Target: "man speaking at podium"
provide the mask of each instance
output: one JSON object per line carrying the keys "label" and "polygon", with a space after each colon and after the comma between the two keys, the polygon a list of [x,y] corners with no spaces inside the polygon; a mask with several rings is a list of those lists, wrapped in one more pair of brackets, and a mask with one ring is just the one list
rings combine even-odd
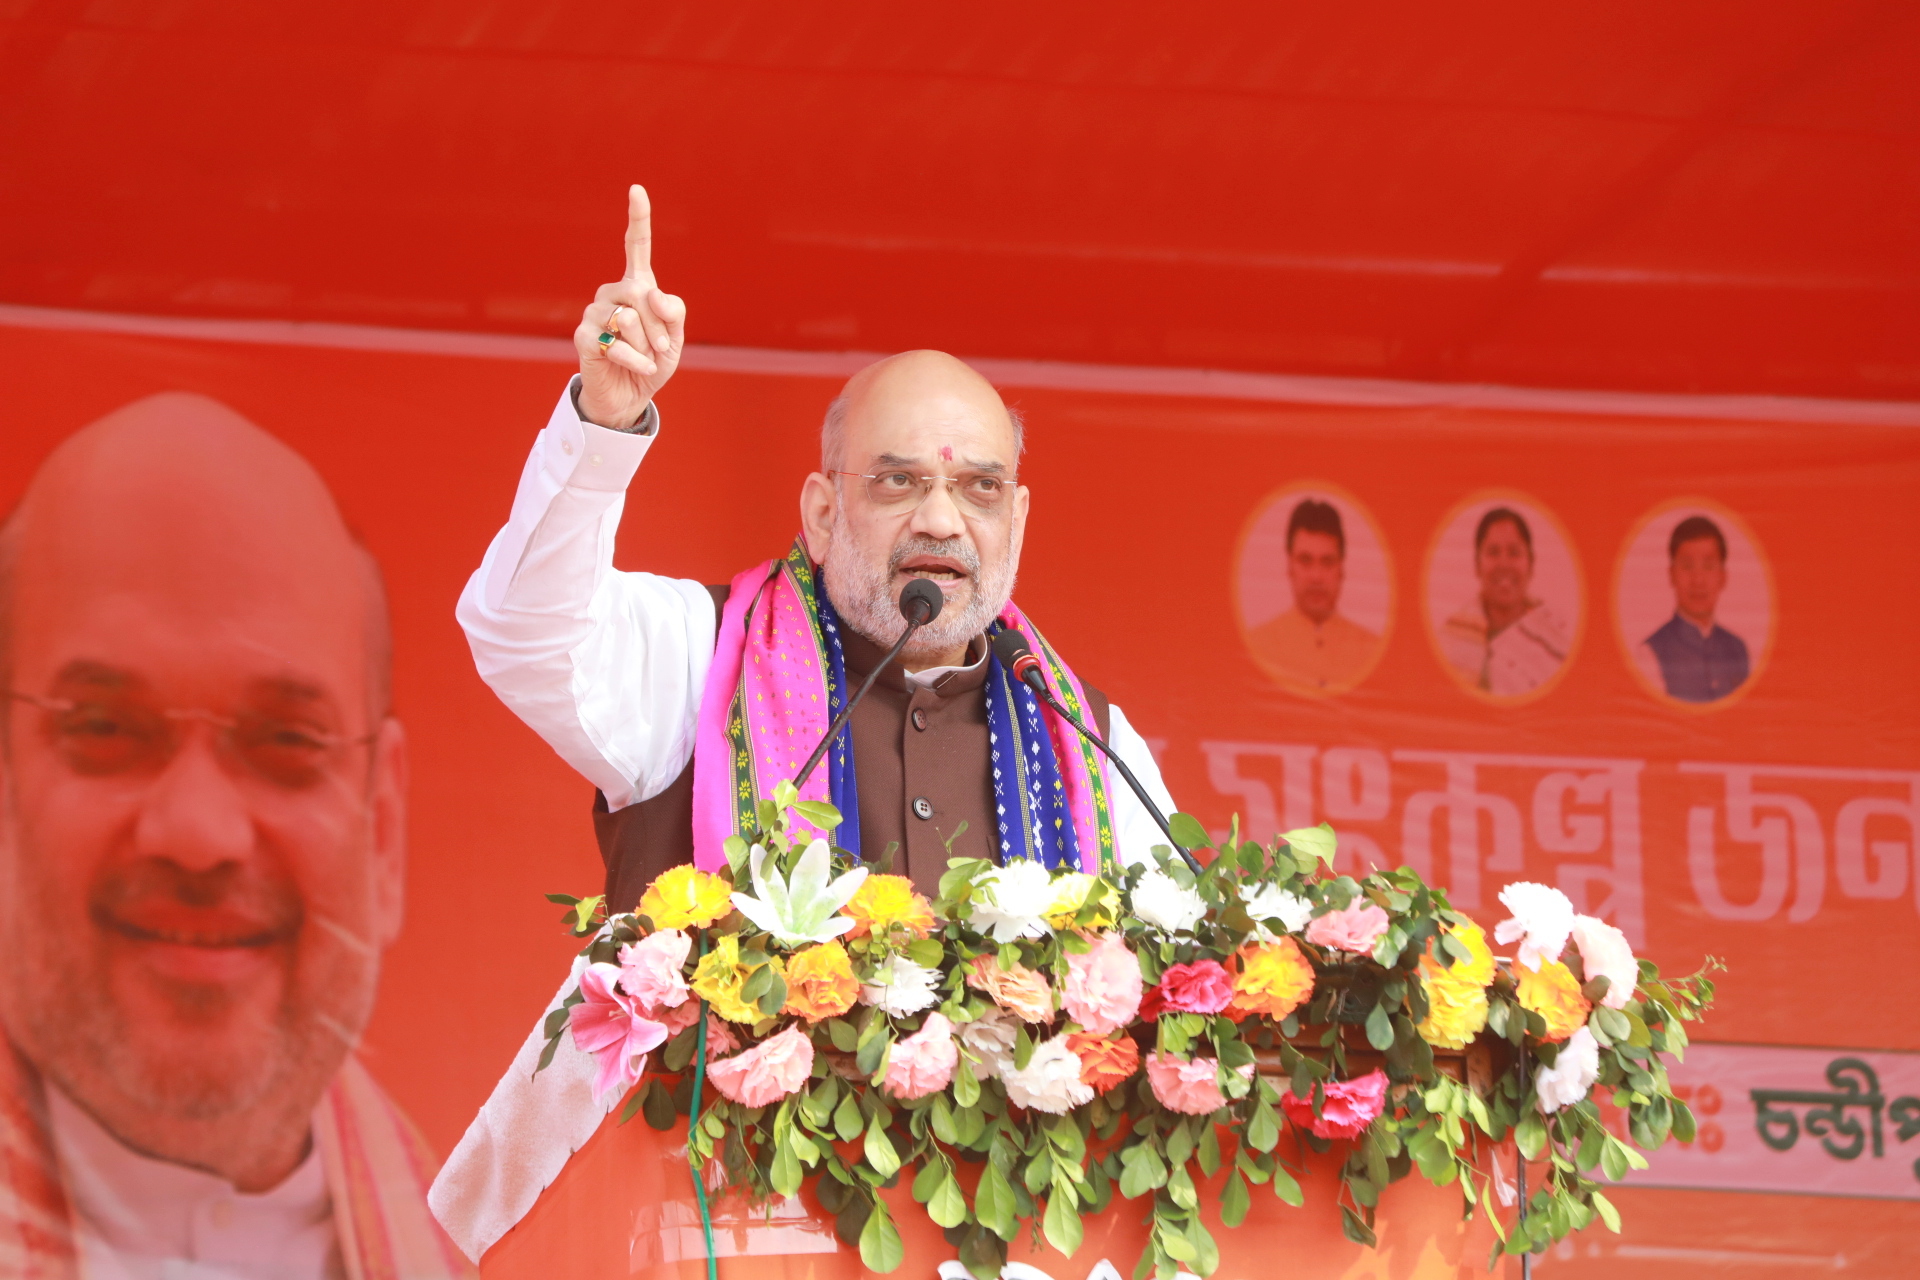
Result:
{"label": "man speaking at podium", "polygon": [[724,838],[751,822],[752,800],[792,777],[907,625],[900,596],[915,578],[937,585],[943,604],[880,675],[802,794],[835,802],[845,817],[836,842],[932,891],[951,856],[1023,857],[1092,871],[1105,860],[1139,861],[1164,838],[1155,820],[1066,721],[1009,672],[988,641],[1002,630],[1017,630],[1041,659],[1048,691],[1118,752],[1164,812],[1172,807],[1152,757],[1125,717],[1053,652],[1010,600],[1032,495],[1018,480],[1023,425],[984,378],[956,358],[931,350],[897,354],[860,370],[828,408],[821,433],[822,466],[799,486],[800,535],[790,552],[740,573],[726,589],[612,568],[614,537],[629,482],[665,428],[655,400],[682,358],[686,305],[655,284],[647,193],[630,189],[626,276],[600,288],[574,334],[581,365],[527,459],[508,523],[495,538],[457,606],[480,673],[503,700],[599,790],[596,812],[611,910],[629,910],[658,871],[691,858],[715,867]]}

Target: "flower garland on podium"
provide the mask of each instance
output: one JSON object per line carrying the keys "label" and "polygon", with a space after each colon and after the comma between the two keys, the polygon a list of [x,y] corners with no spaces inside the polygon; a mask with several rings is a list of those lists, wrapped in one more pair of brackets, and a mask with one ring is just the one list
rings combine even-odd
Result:
{"label": "flower garland on podium", "polygon": [[[1143,1268],[1210,1274],[1219,1254],[1201,1219],[1195,1178],[1228,1171],[1218,1210],[1228,1227],[1245,1220],[1256,1185],[1297,1206],[1303,1191],[1278,1149],[1285,1130],[1316,1151],[1345,1142],[1340,1209],[1347,1236],[1369,1246],[1381,1190],[1411,1173],[1461,1189],[1465,1211],[1485,1213],[1507,1253],[1534,1252],[1597,1219],[1617,1232],[1620,1218],[1593,1172],[1615,1181],[1671,1136],[1691,1141],[1694,1117],[1670,1089],[1662,1055],[1679,1053],[1714,995],[1707,973],[1665,981],[1615,927],[1577,912],[1556,888],[1509,884],[1495,942],[1519,944],[1512,961],[1496,960],[1483,930],[1410,869],[1335,876],[1330,827],[1288,832],[1269,847],[1229,833],[1197,876],[1163,846],[1156,864],[1097,873],[955,858],[931,903],[904,877],[876,873],[808,831],[834,831],[839,813],[781,783],[754,810],[755,830],[726,839],[723,869],[672,868],[654,880],[634,910],[607,916],[603,900],[552,895],[586,945],[576,988],[548,1019],[545,1067],[565,1034],[596,1060],[598,1092],[629,1094],[621,1114],[667,1130],[684,1114],[704,1221],[707,1181],[759,1197],[795,1195],[807,1181],[871,1271],[894,1271],[904,1250],[881,1190],[903,1177],[975,1277],[996,1277],[1023,1229],[1071,1256],[1083,1238],[1082,1218],[1121,1199],[1150,1199],[1152,1228]],[[1508,1190],[1497,1155],[1510,1141],[1528,1161],[1547,1160],[1546,1177],[1508,1224],[1492,1203]],[[1192,817],[1175,815],[1175,838],[1196,849],[1209,841]],[[1602,1123],[1603,1096],[1626,1113],[1629,1143]],[[963,1159],[981,1170],[970,1197],[958,1174]],[[702,1110],[703,1083],[720,1096]]]}

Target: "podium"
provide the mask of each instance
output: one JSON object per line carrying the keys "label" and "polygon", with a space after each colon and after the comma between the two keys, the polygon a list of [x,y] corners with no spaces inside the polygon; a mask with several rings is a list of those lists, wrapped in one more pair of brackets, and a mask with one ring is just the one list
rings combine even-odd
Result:
{"label": "podium", "polygon": [[[631,1276],[671,1280],[705,1280],[703,1232],[684,1151],[686,1121],[665,1132],[651,1129],[640,1116],[621,1126],[610,1116],[516,1227],[493,1246],[481,1261],[482,1280],[545,1280],[558,1275],[587,1278]],[[1323,1154],[1294,1151],[1288,1138],[1281,1151],[1296,1168],[1304,1154],[1303,1207],[1279,1202],[1268,1187],[1253,1187],[1253,1208],[1239,1228],[1227,1229],[1218,1220],[1217,1205],[1224,1174],[1199,1185],[1208,1229],[1217,1241],[1222,1261],[1212,1280],[1448,1280],[1519,1274],[1505,1259],[1490,1273],[1486,1263],[1496,1237],[1482,1215],[1463,1222],[1459,1187],[1434,1187],[1416,1174],[1385,1188],[1377,1217],[1378,1248],[1369,1249],[1345,1239],[1336,1202],[1344,1143]],[[852,1280],[868,1275],[856,1249],[837,1240],[832,1216],[819,1206],[810,1185],[790,1200],[756,1207],[737,1194],[711,1200],[715,1251],[722,1280]],[[1102,1215],[1087,1214],[1085,1242],[1071,1259],[1022,1234],[1009,1247],[1009,1272],[1026,1280],[1040,1280],[1020,1263],[1057,1280],[1129,1280],[1146,1242],[1146,1201],[1116,1198]],[[902,1181],[885,1194],[905,1246],[905,1261],[891,1276],[907,1280],[957,1274],[957,1254]]]}

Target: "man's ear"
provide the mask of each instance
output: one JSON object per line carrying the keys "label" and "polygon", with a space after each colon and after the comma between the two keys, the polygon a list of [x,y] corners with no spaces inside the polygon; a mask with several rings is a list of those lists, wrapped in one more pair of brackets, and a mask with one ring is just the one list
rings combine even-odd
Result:
{"label": "man's ear", "polygon": [[809,555],[816,564],[824,562],[830,549],[831,535],[840,494],[831,478],[824,473],[816,472],[806,478],[800,496],[800,512],[802,533]]}
{"label": "man's ear", "polygon": [[1017,571],[1029,511],[1030,491],[1025,485],[1016,486],[1009,535],[1009,552],[1013,566]]}
{"label": "man's ear", "polygon": [[370,791],[371,851],[374,903],[374,928],[379,947],[384,949],[396,940],[403,923],[407,851],[407,797],[409,774],[406,735],[400,721],[390,716],[383,720],[373,743],[374,757]]}

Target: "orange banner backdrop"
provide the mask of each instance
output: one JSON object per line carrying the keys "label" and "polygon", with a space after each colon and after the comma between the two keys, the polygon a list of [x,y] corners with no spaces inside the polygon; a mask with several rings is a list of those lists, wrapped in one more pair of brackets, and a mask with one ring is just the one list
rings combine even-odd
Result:
{"label": "orange banner backdrop", "polygon": [[[1887,1081],[1870,1144],[1849,1162],[1846,1200],[1794,1202],[1791,1214],[1751,1213],[1752,1194],[1802,1194],[1816,1130],[1807,1125],[1777,1176],[1742,1174],[1749,1198],[1722,1201],[1710,1174],[1626,1195],[1628,1256],[1659,1270],[1845,1253],[1849,1274],[1896,1275],[1920,1228],[1920,1195],[1920,1131],[1893,1116],[1896,1055],[1920,1051],[1910,978],[1920,967],[1920,678],[1911,641],[1920,624],[1920,432],[1911,427],[1669,418],[1511,409],[1332,407],[1110,391],[1008,387],[1027,416],[1033,512],[1017,596],[1081,673],[1112,696],[1153,744],[1180,805],[1218,829],[1235,813],[1257,834],[1328,820],[1341,832],[1343,860],[1417,865],[1490,925],[1506,881],[1543,880],[1618,923],[1670,973],[1718,956],[1728,963],[1710,1040],[1876,1053]],[[50,450],[79,427],[155,391],[190,390],[222,402],[310,459],[385,572],[394,616],[395,704],[412,752],[406,922],[386,961],[361,1059],[442,1154],[450,1149],[561,977],[571,950],[541,892],[597,890],[588,788],[495,701],[473,672],[452,604],[508,507],[525,452],[569,372],[563,363],[15,329],[0,329],[0,411],[6,425],[0,506],[11,506]],[[686,370],[663,400],[664,434],[635,484],[619,539],[620,566],[718,582],[786,544],[832,378]],[[1777,1090],[1833,1090],[1799,1055],[1741,1069]],[[1569,1275],[1617,1264],[1614,1238],[1572,1245],[1545,1264]],[[1686,592],[1710,601],[1716,632],[1669,626]],[[1729,1096],[1718,1123],[1754,1130],[1753,1103]],[[1487,635],[1501,599],[1519,600],[1519,621]],[[1724,543],[1720,566],[1681,560]],[[1319,565],[1288,560],[1331,543]]]}

